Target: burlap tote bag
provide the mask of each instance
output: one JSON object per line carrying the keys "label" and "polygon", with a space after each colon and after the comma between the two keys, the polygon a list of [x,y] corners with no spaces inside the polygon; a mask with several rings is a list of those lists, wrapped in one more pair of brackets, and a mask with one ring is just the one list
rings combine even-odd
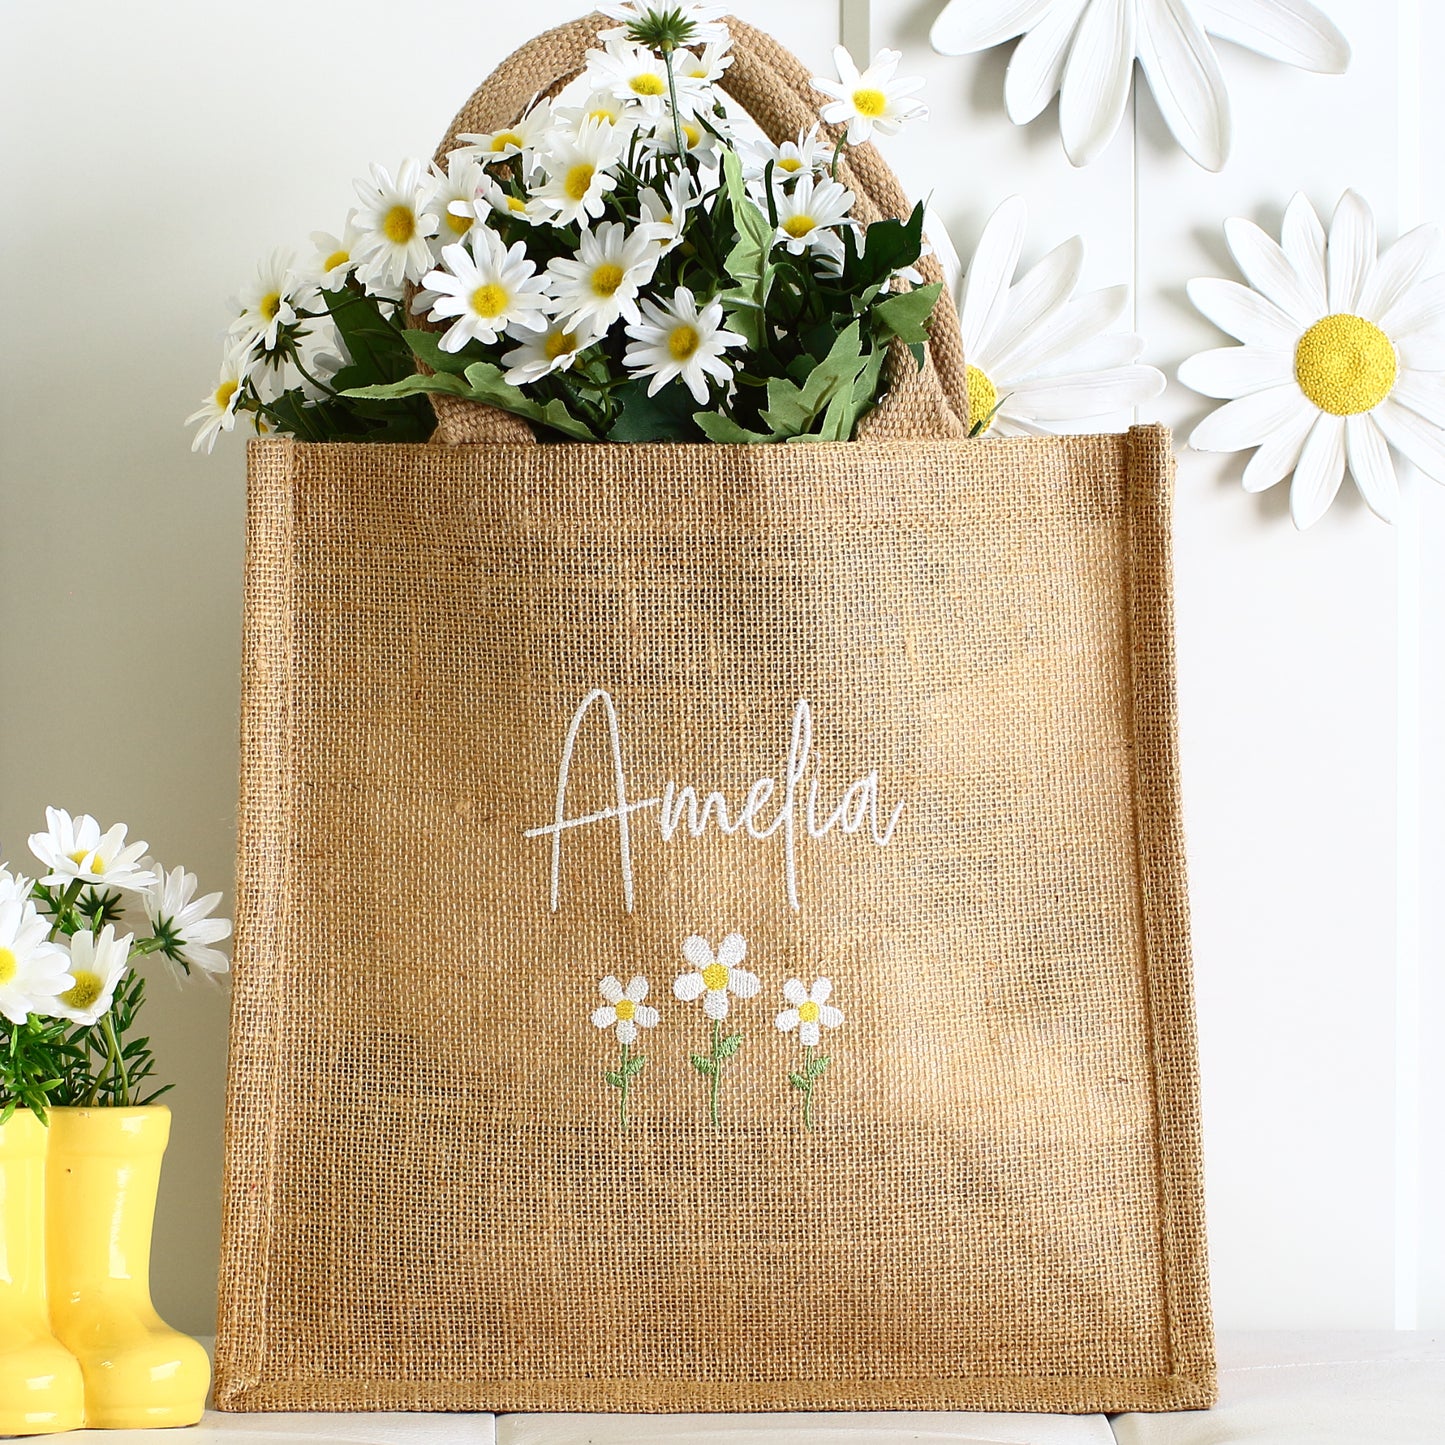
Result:
{"label": "burlap tote bag", "polygon": [[[1166,432],[1001,442],[967,441],[957,318],[944,307],[927,370],[896,369],[893,392],[856,443],[794,446],[350,445],[252,444],[246,577],[239,890],[216,1397],[222,1409],[691,1410],[954,1408],[1078,1411],[1199,1407],[1212,1399],[1184,872],[1178,811],[1169,550],[1171,456]],[[593,21],[548,34],[508,62],[459,116],[457,129],[486,130],[580,64]],[[729,89],[777,136],[811,112],[804,72],[770,42],[737,22]],[[849,179],[874,210],[898,210],[897,186],[866,147]],[[452,410],[447,437],[497,435],[511,419]]]}

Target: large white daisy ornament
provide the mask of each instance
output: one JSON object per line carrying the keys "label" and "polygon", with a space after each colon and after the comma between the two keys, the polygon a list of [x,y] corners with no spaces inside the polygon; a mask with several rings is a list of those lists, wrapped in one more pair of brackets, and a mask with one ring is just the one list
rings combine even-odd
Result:
{"label": "large white daisy ornament", "polygon": [[[1146,402],[1162,393],[1166,379],[1156,368],[1137,363],[1145,342],[1138,334],[1110,332],[1127,305],[1128,287],[1121,285],[1074,296],[1083,263],[1083,242],[1077,235],[1059,244],[1021,277],[1014,279],[1025,238],[1028,211],[1021,197],[1007,199],[987,221],[961,285],[959,309],[967,367],[970,435],[1050,435]],[[958,264],[936,223],[929,223],[948,273]]]}
{"label": "large white daisy ornament", "polygon": [[1096,158],[1114,136],[1125,111],[1137,58],[1168,128],[1185,151],[1205,169],[1220,170],[1230,151],[1229,97],[1210,36],[1238,44],[1273,59],[1314,72],[1342,73],[1351,57],[1348,41],[1311,0],[949,0],[930,31],[934,50],[951,55],[974,53],[1020,38],[1008,66],[1005,87],[1006,112],[1017,125],[1028,124],[1060,94],[1060,126],[1065,150],[1072,164],[1083,167]]}
{"label": "large white daisy ornament", "polygon": [[1249,285],[1215,278],[1190,281],[1187,294],[1200,312],[1243,344],[1199,353],[1180,365],[1179,380],[1196,391],[1226,401],[1194,429],[1189,445],[1204,452],[1256,449],[1242,475],[1246,491],[1263,491],[1291,475],[1290,510],[1296,528],[1308,528],[1330,508],[1347,470],[1373,513],[1390,522],[1399,498],[1391,448],[1437,481],[1445,482],[1445,232],[1433,224],[1413,230],[1377,256],[1376,224],[1367,203],[1353,191],[1344,193],[1327,233],[1306,197],[1297,193],[1286,210],[1279,244],[1246,218],[1226,221],[1226,240]]}

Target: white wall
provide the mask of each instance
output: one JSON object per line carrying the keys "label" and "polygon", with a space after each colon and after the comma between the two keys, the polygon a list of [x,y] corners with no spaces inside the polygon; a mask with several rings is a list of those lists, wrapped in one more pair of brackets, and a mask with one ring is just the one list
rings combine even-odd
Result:
{"label": "white wall", "polygon": [[[242,8],[148,0],[11,0],[0,9],[0,123],[8,164],[0,246],[0,856],[18,854],[47,801],[127,821],[166,858],[184,860],[211,886],[230,886],[244,458],[235,442],[193,459],[181,423],[211,379],[228,299],[272,245],[338,226],[366,162],[427,154],[470,88],[517,42],[581,9],[578,4],[256,0]],[[1217,1318],[1221,1327],[1445,1325],[1445,1053],[1431,1046],[1444,1011],[1445,754],[1442,750],[1445,493],[1420,480],[1402,526],[1386,529],[1348,496],[1308,535],[1293,533],[1280,496],[1248,497],[1238,487],[1239,460],[1183,456],[1176,518],[1185,781],[1191,857]],[[931,193],[965,255],[992,207],[1013,191],[1028,197],[1032,220],[1026,263],[1074,231],[1087,238],[1086,286],[1132,281],[1148,359],[1170,372],[1191,351],[1223,342],[1182,297],[1190,275],[1231,273],[1219,226],[1232,213],[1273,225],[1296,187],[1325,209],[1351,184],[1369,195],[1386,238],[1426,215],[1445,218],[1441,154],[1445,100],[1426,68],[1445,53],[1445,8],[1417,0],[1324,0],[1356,47],[1348,77],[1311,77],[1222,46],[1236,112],[1235,155],[1221,176],[1205,175],[1171,146],[1147,93],[1105,156],[1081,173],[1063,159],[1054,112],[1020,131],[1000,108],[1006,50],[967,60],[932,56],[925,37],[942,0],[739,0],[736,9],[824,70],[841,26],[853,47],[898,45],[907,71],[927,73],[934,118],[888,148],[910,191]],[[178,1122],[158,1223],[157,1302],[187,1329],[207,1331],[213,1311],[225,1009],[221,995],[159,989],[151,1012]],[[1206,404],[1174,384],[1151,413],[1187,434]]]}

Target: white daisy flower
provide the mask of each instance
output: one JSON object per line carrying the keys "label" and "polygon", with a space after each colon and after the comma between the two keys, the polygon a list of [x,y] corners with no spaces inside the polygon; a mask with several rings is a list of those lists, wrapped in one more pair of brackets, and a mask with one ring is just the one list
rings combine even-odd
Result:
{"label": "white daisy flower", "polygon": [[716,164],[719,149],[717,136],[700,124],[697,119],[679,115],[675,126],[671,115],[657,121],[651,133],[641,142],[641,149],[647,156],[678,155],[677,134],[681,132],[684,154],[695,158],[702,164],[710,166]]}
{"label": "white daisy flower", "polygon": [[1376,221],[1363,198],[1347,190],[1335,210],[1328,236],[1304,194],[1295,195],[1284,215],[1281,245],[1247,219],[1233,218],[1224,225],[1229,248],[1250,286],[1214,279],[1193,280],[1187,290],[1197,309],[1244,344],[1196,354],[1181,365],[1179,379],[1198,392],[1229,400],[1196,427],[1189,444],[1200,451],[1257,449],[1242,474],[1245,490],[1263,491],[1292,473],[1289,510],[1297,528],[1308,528],[1329,509],[1347,468],[1371,511],[1389,522],[1399,499],[1391,447],[1436,481],[1445,482],[1445,235],[1437,226],[1423,226],[1405,235],[1377,257]]}
{"label": "white daisy flower", "polygon": [[1124,312],[1128,293],[1122,285],[1074,297],[1083,262],[1083,242],[1075,236],[1062,243],[1017,280],[1013,279],[1023,245],[1028,210],[1020,197],[1010,197],[988,219],[964,280],[958,304],[965,350],[971,433],[991,432],[1006,436],[1051,434],[1144,402],[1162,393],[1166,379],[1156,368],[1137,364],[1144,340],[1133,333],[1108,333]]}
{"label": "white daisy flower", "polygon": [[534,106],[514,124],[488,133],[463,133],[457,138],[461,143],[450,154],[489,164],[520,156],[525,162],[537,148],[553,122],[553,113],[549,102],[543,101]]}
{"label": "white daisy flower", "polygon": [[576,223],[585,228],[591,219],[601,216],[605,208],[604,195],[615,188],[616,181],[609,171],[618,162],[626,137],[618,128],[599,120],[589,120],[572,136],[553,135],[542,160],[547,172],[547,182],[535,191],[536,198],[549,206],[553,224],[560,226]]}
{"label": "white daisy flower", "polygon": [[636,1041],[639,1028],[655,1028],[660,1021],[657,1008],[645,1004],[649,986],[645,977],[635,976],[624,989],[619,980],[611,975],[600,980],[599,991],[607,1003],[590,1014],[592,1023],[601,1030],[613,1026],[618,1043],[630,1045]]}
{"label": "white daisy flower", "polygon": [[582,233],[576,258],[554,258],[547,267],[554,314],[565,319],[568,331],[588,324],[600,335],[621,317],[631,322],[639,321],[638,290],[652,278],[659,254],[652,231],[641,225],[629,231],[621,222],[608,222]]}
{"label": "white daisy flower", "polygon": [[833,52],[840,81],[815,76],[811,82],[814,88],[833,98],[819,110],[823,120],[830,124],[847,124],[847,144],[858,145],[871,139],[875,130],[886,137],[897,134],[906,122],[927,117],[927,108],[911,96],[925,84],[923,78],[893,79],[902,52],[889,49],[881,50],[867,68],[860,73],[846,48],[838,45]]}
{"label": "white daisy flower", "polygon": [[0,902],[15,901],[24,902],[30,898],[33,890],[33,880],[12,871],[8,864],[0,864]]}
{"label": "white daisy flower", "polygon": [[552,215],[550,206],[527,195],[518,195],[489,176],[484,176],[478,196],[471,202],[456,200],[448,208],[454,217],[465,218],[472,223],[489,224],[494,215],[531,225],[542,224]]}
{"label": "white daisy flower", "polygon": [[677,3],[673,0],[662,0],[658,3],[650,3],[646,0],[627,0],[627,3],[600,3],[595,8],[610,18],[624,22],[619,25],[599,32],[599,38],[606,40],[625,39],[631,27],[644,22],[655,12],[670,14],[676,12],[681,22],[691,26],[688,45],[726,42],[730,38],[726,25],[721,22],[728,9],[727,5],[714,3]]}
{"label": "white daisy flower", "polygon": [[1230,147],[1228,95],[1209,34],[1307,70],[1340,74],[1348,65],[1350,49],[1343,35],[1311,0],[951,0],[932,26],[933,49],[945,54],[975,53],[1022,36],[1009,64],[1004,90],[1009,117],[1020,126],[1036,118],[1060,92],[1060,126],[1066,154],[1079,167],[1095,159],[1114,135],[1126,108],[1136,56],[1165,120],[1178,142],[1197,163],[1211,170],[1221,169]]}
{"label": "white daisy flower", "polygon": [[745,1000],[755,996],[761,987],[757,975],[739,967],[746,954],[746,942],[742,935],[730,932],[719,944],[716,953],[706,939],[699,935],[692,935],[683,942],[682,953],[694,971],[682,974],[675,980],[674,993],[680,1001],[689,1002],[703,997],[705,1016],[714,1021],[726,1020],[729,1009],[729,995]]}
{"label": "white daisy flower", "polygon": [[165,958],[180,965],[187,972],[193,967],[212,975],[229,971],[229,962],[225,955],[212,946],[231,936],[232,925],[229,919],[211,917],[223,896],[218,892],[194,898],[198,883],[198,876],[178,867],[168,873],[153,860],[146,859],[156,876],[156,881],[142,893],[142,902],[154,936],[163,939]]}
{"label": "white daisy flower", "polygon": [[543,330],[547,323],[546,277],[539,275],[520,240],[507,249],[498,234],[488,227],[478,227],[469,242],[445,246],[442,253],[443,269],[433,270],[421,282],[438,297],[429,314],[432,321],[456,318],[439,343],[443,351],[458,352],[472,339],[490,345],[507,329]]}
{"label": "white daisy flower", "polygon": [[638,114],[624,101],[607,90],[598,90],[587,95],[581,102],[571,105],[558,105],[555,110],[556,121],[560,130],[574,134],[590,121],[621,129],[619,133],[630,136],[638,125]]}
{"label": "white daisy flower", "polygon": [[341,237],[322,231],[311,232],[309,237],[316,249],[311,263],[307,270],[309,275],[322,290],[334,292],[340,290],[357,266],[355,251],[362,234],[356,224],[356,213],[354,209],[348,214]]}
{"label": "white daisy flower", "polygon": [[282,329],[296,324],[298,312],[314,299],[315,292],[310,283],[293,274],[293,253],[278,247],[258,268],[256,280],[240,295],[240,313],[230,326],[230,335],[235,347],[242,350],[258,349],[267,352],[275,350]]}
{"label": "white daisy flower", "polygon": [[237,406],[242,394],[241,389],[251,368],[253,352],[228,347],[216,384],[197,410],[185,418],[185,425],[200,424],[191,444],[192,452],[203,449],[210,454],[220,433],[233,430],[237,416]]}
{"label": "white daisy flower", "polygon": [[682,50],[674,53],[674,72],[679,84],[686,84],[702,97],[703,88],[715,85],[734,61],[729,52],[730,40],[723,39],[707,42],[700,51]]}
{"label": "white daisy flower", "polygon": [[0,890],[0,1015],[16,1026],[23,1025],[30,1014],[48,1013],[56,997],[74,985],[76,979],[67,971],[69,958],[64,949],[49,942],[50,923],[39,914],[29,897],[9,896]]}
{"label": "white daisy flower", "polygon": [[379,283],[395,288],[407,281],[416,282],[435,264],[429,240],[438,233],[440,221],[426,209],[431,186],[420,161],[410,158],[403,163],[394,182],[388,171],[373,163],[369,179],[358,179],[354,186],[362,203],[355,216],[360,238],[353,253],[359,264],[358,275],[365,284]]}
{"label": "white daisy flower", "polygon": [[853,193],[834,180],[816,178],[811,172],[800,175],[792,191],[777,194],[776,205],[778,223],[777,238],[785,242],[790,253],[800,255],[806,250],[819,250],[841,255],[842,244],[836,228],[847,222],[855,199]]}
{"label": "white daisy flower", "polygon": [[[587,52],[586,70],[590,83],[596,91],[606,93],[655,119],[668,110],[669,96],[666,66],[661,58],[645,48],[619,40],[608,40],[603,50],[592,49]],[[683,94],[678,93],[679,109],[683,109]]]}
{"label": "white daisy flower", "polygon": [[40,881],[47,885],[67,886],[77,880],[93,885],[138,891],[150,887],[156,877],[137,862],[146,854],[147,844],[143,841],[126,845],[127,826],[117,823],[103,834],[96,820],[87,814],[73,818],[66,810],[47,807],[46,811],[47,831],[29,836],[29,846],[32,852],[49,870]]}
{"label": "white daisy flower", "polygon": [[447,168],[444,173],[433,167],[425,210],[437,215],[440,223],[438,234],[433,240],[434,251],[439,253],[442,243],[453,243],[466,237],[477,222],[476,202],[485,184],[491,184],[482,165],[477,161],[453,152],[447,156]]}
{"label": "white daisy flower", "polygon": [[51,1001],[46,1011],[50,1017],[64,1018],[86,1027],[97,1023],[111,1008],[116,990],[126,971],[133,939],[130,933],[116,939],[113,925],[107,923],[97,936],[84,928],[65,941],[68,946],[68,971],[74,982]]}
{"label": "white daisy flower", "polygon": [[532,383],[553,372],[569,369],[578,356],[599,339],[600,334],[589,321],[569,331],[564,318],[551,321],[542,333],[525,333],[515,338],[521,344],[502,354],[501,363],[505,369],[504,379],[508,385],[520,386]]}
{"label": "white daisy flower", "polygon": [[814,124],[810,130],[800,130],[796,141],[786,141],[776,147],[765,137],[747,144],[741,154],[744,178],[750,182],[762,183],[768,164],[772,162],[774,185],[780,185],[803,175],[818,173],[827,167],[829,159],[826,146],[819,145],[820,125]]}
{"label": "white daisy flower", "polygon": [[789,1007],[778,1013],[775,1020],[777,1028],[784,1032],[798,1031],[800,1043],[806,1047],[816,1047],[821,1040],[820,1027],[835,1029],[845,1021],[842,1011],[827,1002],[832,992],[832,982],[826,978],[816,979],[810,989],[799,978],[786,981],[783,992]]}
{"label": "white daisy flower", "polygon": [[645,188],[639,192],[640,228],[649,230],[658,257],[668,254],[683,241],[690,210],[699,200],[690,170],[679,168],[670,175],[662,192],[652,187]]}

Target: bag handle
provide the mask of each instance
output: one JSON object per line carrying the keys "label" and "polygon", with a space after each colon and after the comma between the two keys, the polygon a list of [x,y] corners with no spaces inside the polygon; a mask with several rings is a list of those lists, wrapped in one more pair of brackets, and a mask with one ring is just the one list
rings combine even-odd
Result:
{"label": "bag handle", "polygon": [[[882,401],[859,423],[859,439],[882,440],[906,437],[958,438],[968,436],[966,373],[958,314],[946,285],[934,311],[925,364],[920,370],[906,348],[895,342],[889,350],[884,371],[889,385]],[[596,12],[536,36],[503,61],[473,94],[454,119],[435,156],[440,165],[463,133],[490,132],[516,120],[538,97],[557,90],[585,67],[586,51],[597,44],[597,31],[609,21]],[[817,121],[816,96],[807,67],[773,38],[730,15],[733,60],[720,85],[745,110],[776,145]],[[906,219],[911,209],[895,175],[872,144],[847,148],[838,177],[855,195],[854,215],[865,225],[887,216]],[[432,395],[439,423],[433,440],[451,445],[479,442],[528,442],[536,439],[524,419],[488,406],[442,395]],[[937,257],[926,256],[917,265],[926,283],[944,280]],[[843,128],[823,126],[820,133],[836,144]]]}

